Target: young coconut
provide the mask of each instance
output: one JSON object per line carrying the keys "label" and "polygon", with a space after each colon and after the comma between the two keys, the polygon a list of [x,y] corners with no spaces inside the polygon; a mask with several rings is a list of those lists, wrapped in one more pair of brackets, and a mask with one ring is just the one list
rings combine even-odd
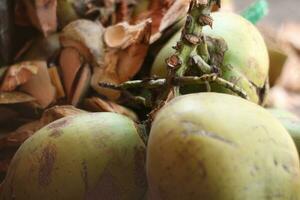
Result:
{"label": "young coconut", "polygon": [[299,117],[292,113],[286,110],[277,108],[271,108],[273,109],[268,109],[274,117],[276,117],[283,125],[290,134],[293,139],[295,143],[299,154],[300,154],[300,121]]}
{"label": "young coconut", "polygon": [[[215,61],[212,58],[222,59],[219,66],[214,66],[219,68],[222,78],[235,84],[245,91],[253,102],[258,103],[262,103],[265,98],[265,91],[268,77],[269,63],[269,59],[267,49],[263,38],[255,26],[237,14],[217,12],[211,14],[213,21],[212,28],[206,26],[203,29],[208,44],[214,40],[208,38],[210,37],[219,39],[223,38],[227,45],[228,49],[225,53],[224,58],[218,54],[227,49],[226,47],[218,46],[214,42],[207,47],[210,54],[211,55],[206,58],[209,64],[214,64]],[[155,75],[161,77],[166,77],[167,72],[165,60],[175,52],[172,48],[180,38],[181,32],[177,32],[162,49],[157,56],[152,67],[151,75]],[[218,91],[232,94],[232,92],[222,87],[212,84],[212,91]],[[223,47],[222,51],[217,50],[218,47]],[[202,71],[203,74],[208,72]]]}
{"label": "young coconut", "polygon": [[73,116],[61,119],[52,123],[38,131],[21,146],[15,155],[9,168],[8,173],[3,184],[3,189],[0,195],[0,199],[9,199],[32,200],[41,199],[45,200],[62,199],[103,199],[107,200],[111,199],[138,200],[142,199],[146,191],[146,181],[144,165],[145,159],[145,146],[139,135],[139,130],[135,123],[127,117],[113,113],[92,113]]}
{"label": "young coconut", "polygon": [[203,199],[216,200],[264,200],[268,199],[277,200],[298,200],[300,196],[300,171],[299,160],[296,148],[290,136],[283,126],[267,111],[254,103],[232,95],[216,93],[200,93],[176,97],[160,110],[152,124],[147,150],[147,174],[150,197],[154,200],[180,200],[184,199],[195,200]]}

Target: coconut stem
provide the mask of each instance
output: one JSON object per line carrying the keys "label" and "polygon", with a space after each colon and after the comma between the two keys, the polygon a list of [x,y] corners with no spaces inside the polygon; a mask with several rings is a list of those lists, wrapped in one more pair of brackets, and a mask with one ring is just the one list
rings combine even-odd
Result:
{"label": "coconut stem", "polygon": [[[199,77],[200,76],[191,76],[175,77],[172,81],[172,85],[175,86],[196,85],[209,83],[214,82],[225,87],[233,92],[246,99],[248,99],[248,95],[241,89],[239,87],[228,81],[219,77],[218,76],[218,75],[214,73],[209,73],[211,74],[205,74]],[[111,89],[119,90],[121,91],[125,91],[129,89],[138,88],[152,89],[159,88],[166,86],[168,80],[163,78],[161,79],[137,80],[124,82],[124,83],[117,85],[109,83],[99,83],[100,87],[105,87]]]}
{"label": "coconut stem", "polygon": [[175,77],[183,77],[188,68],[190,60],[190,56],[196,49],[199,45],[203,46],[204,38],[202,32],[203,26],[212,25],[212,18],[210,17],[210,13],[212,5],[219,2],[215,0],[191,0],[190,7],[187,16],[185,25],[182,31],[181,40],[177,44],[175,48],[176,52],[170,57],[166,60],[168,67],[169,71],[169,75],[167,79],[167,83],[165,93],[164,91],[163,97],[167,97],[173,89],[175,96],[181,95],[179,91],[180,87],[178,86],[172,87],[172,80]]}

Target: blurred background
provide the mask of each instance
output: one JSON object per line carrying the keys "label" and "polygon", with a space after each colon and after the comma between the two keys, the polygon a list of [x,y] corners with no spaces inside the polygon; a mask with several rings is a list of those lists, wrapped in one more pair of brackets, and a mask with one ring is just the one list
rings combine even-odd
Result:
{"label": "blurred background", "polygon": [[[298,0],[269,0],[269,13],[262,21],[262,23],[268,23],[272,25],[273,26],[278,27],[284,23],[291,22],[296,22],[300,23],[300,10],[299,12],[300,5],[300,1]],[[254,2],[253,0],[235,0],[233,1],[235,5],[237,10],[241,10],[245,8],[250,4]]]}

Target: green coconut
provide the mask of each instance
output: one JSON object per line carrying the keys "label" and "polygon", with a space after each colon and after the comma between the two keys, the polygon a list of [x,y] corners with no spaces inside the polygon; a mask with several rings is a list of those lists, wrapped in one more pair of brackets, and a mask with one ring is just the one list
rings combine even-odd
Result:
{"label": "green coconut", "polygon": [[174,99],[159,111],[152,125],[147,150],[147,160],[146,165],[150,197],[154,200],[198,200],[202,199],[209,200],[295,200],[300,199],[300,179],[299,160],[296,148],[290,135],[276,118],[263,108],[251,102],[232,95],[217,93],[200,93],[180,96]]}
{"label": "green coconut", "polygon": [[31,137],[22,145],[13,158],[3,185],[3,190],[0,196],[1,200],[9,199],[28,200],[64,200],[101,199],[110,200],[114,199],[127,200],[140,200],[144,196],[146,189],[146,178],[144,166],[145,156],[145,146],[138,133],[139,130],[134,122],[128,118],[119,114],[109,113],[96,113],[92,114],[85,114],[64,118],[54,122],[40,130]]}
{"label": "green coconut", "polygon": [[299,117],[292,113],[288,111],[282,109],[276,108],[271,108],[273,109],[268,109],[273,115],[275,117],[279,120],[290,134],[292,137],[295,143],[299,154],[300,150],[300,121]]}
{"label": "green coconut", "polygon": [[[250,100],[256,103],[263,103],[265,96],[265,91],[268,78],[269,66],[269,58],[267,48],[263,38],[255,26],[242,17],[236,14],[225,12],[217,12],[212,14],[213,22],[212,28],[205,26],[202,32],[207,36],[215,38],[223,38],[228,46],[228,49],[225,53],[224,59],[221,68],[222,73],[221,77],[235,84],[244,90],[250,98]],[[175,49],[171,48],[176,45],[176,42],[180,40],[181,30],[176,34],[175,34],[161,50],[158,54],[152,66],[151,75],[155,75],[159,77],[166,77],[167,71],[165,60],[174,53]],[[211,85],[214,92],[223,92],[233,94],[232,92],[221,86]]]}

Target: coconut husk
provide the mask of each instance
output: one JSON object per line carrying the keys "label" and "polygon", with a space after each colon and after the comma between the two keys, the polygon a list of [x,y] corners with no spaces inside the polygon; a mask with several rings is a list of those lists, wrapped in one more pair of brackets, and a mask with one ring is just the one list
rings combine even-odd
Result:
{"label": "coconut husk", "polygon": [[3,104],[15,104],[34,101],[37,100],[32,96],[22,92],[14,91],[12,92],[0,92],[0,105]]}
{"label": "coconut husk", "polygon": [[12,61],[13,55],[14,45],[15,39],[14,41],[15,35],[15,26],[13,18],[13,10],[14,4],[12,0],[1,0],[0,3],[0,67],[3,65],[8,65]]}
{"label": "coconut husk", "polygon": [[42,107],[45,108],[54,102],[56,94],[55,87],[52,85],[48,71],[46,62],[42,61],[38,61],[40,62],[36,62],[36,66],[38,66],[38,73],[34,76],[28,81],[20,87],[20,91],[22,91],[27,93],[33,96]]}
{"label": "coconut husk", "polygon": [[62,31],[60,38],[60,42],[63,48],[73,48],[77,50],[86,60],[94,66],[98,66],[103,64],[104,56],[104,46],[102,37],[103,35],[104,29],[101,24],[86,20],[81,19],[74,21],[65,27]]}
{"label": "coconut husk", "polygon": [[123,106],[119,105],[118,104],[108,100],[104,100],[98,97],[92,97],[90,98],[86,98],[83,103],[84,108],[90,111],[95,112],[112,112],[121,114],[126,116],[134,120],[134,121],[138,121],[138,118],[136,114],[131,110]]}
{"label": "coconut husk", "polygon": [[56,91],[56,99],[60,99],[65,97],[66,96],[65,93],[60,76],[58,70],[56,66],[50,66],[52,67],[48,68],[48,72],[51,80],[52,85],[55,87]]}
{"label": "coconut husk", "polygon": [[43,33],[44,36],[47,36],[57,30],[57,17],[56,13],[57,5],[57,0],[17,0],[16,3],[16,7],[19,9],[16,9],[16,23],[22,25],[26,25],[29,21],[31,25]]}
{"label": "coconut husk", "polygon": [[28,61],[24,62],[18,63],[9,67],[7,71],[0,87],[0,92],[7,92],[15,90],[17,87],[29,81],[33,76],[37,74],[39,69],[38,65],[41,63],[37,61]]}
{"label": "coconut husk", "polygon": [[104,41],[108,48],[107,48],[104,60],[104,64],[98,67],[94,67],[94,73],[92,77],[91,84],[92,88],[98,92],[99,94],[103,95],[112,100],[118,99],[121,92],[105,88],[99,86],[99,82],[106,82],[115,84],[119,84],[132,78],[140,69],[148,51],[148,46],[149,48],[151,22],[147,20],[135,25],[130,25],[125,22],[117,24],[106,29],[104,36]]}

